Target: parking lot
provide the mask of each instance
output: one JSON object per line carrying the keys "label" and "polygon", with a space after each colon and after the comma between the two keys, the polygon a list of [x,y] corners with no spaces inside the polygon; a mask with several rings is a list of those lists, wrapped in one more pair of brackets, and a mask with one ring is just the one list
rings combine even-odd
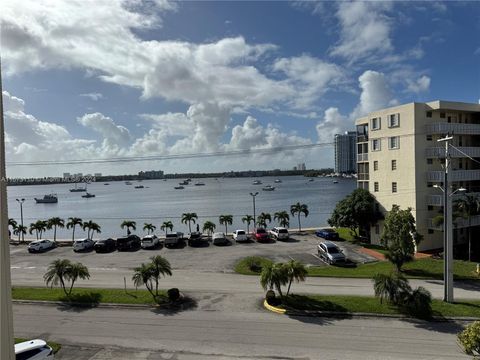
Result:
{"label": "parking lot", "polygon": [[[249,256],[263,256],[279,262],[294,259],[298,260],[307,265],[320,266],[327,266],[316,255],[316,246],[321,239],[312,234],[294,234],[289,241],[273,241],[269,243],[259,243],[251,241],[246,243],[236,243],[232,240],[230,246],[216,246],[207,242],[205,247],[191,247],[187,245],[169,249],[162,247],[150,250],[141,249],[136,251],[126,252],[97,253],[94,251],[75,253],[70,246],[61,246],[43,253],[29,254],[25,245],[17,245],[11,246],[11,269],[46,268],[53,259],[64,258],[80,262],[92,269],[130,269],[146,261],[153,255],[161,255],[170,261],[173,269],[193,270],[204,272],[233,272],[234,265],[239,259]],[[338,244],[350,260],[357,262],[363,262],[373,260],[366,255],[357,252],[357,246],[344,242],[338,242]]]}

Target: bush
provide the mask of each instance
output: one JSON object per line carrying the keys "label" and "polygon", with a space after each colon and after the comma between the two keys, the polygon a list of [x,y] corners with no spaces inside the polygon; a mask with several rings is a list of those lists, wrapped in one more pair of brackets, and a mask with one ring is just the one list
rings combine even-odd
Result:
{"label": "bush", "polygon": [[432,315],[432,309],[431,305],[432,299],[431,293],[423,287],[418,287],[418,288],[409,293],[405,294],[404,304],[402,306],[403,310],[409,314],[416,317],[426,319],[430,318]]}
{"label": "bush", "polygon": [[266,293],[265,297],[266,301],[270,304],[275,301],[276,297],[276,295],[274,291],[272,290],[268,290]]}
{"label": "bush", "polygon": [[480,321],[476,321],[468,326],[462,332],[458,334],[458,339],[460,343],[464,348],[465,353],[469,355],[476,355],[480,354]]}
{"label": "bush", "polygon": [[172,288],[167,291],[167,295],[170,302],[174,302],[179,300],[180,296],[180,292],[178,288]]}
{"label": "bush", "polygon": [[380,302],[386,301],[394,305],[398,305],[403,303],[404,299],[411,291],[409,284],[407,279],[401,275],[397,273],[384,274],[378,273],[373,277],[375,297],[380,298]]}

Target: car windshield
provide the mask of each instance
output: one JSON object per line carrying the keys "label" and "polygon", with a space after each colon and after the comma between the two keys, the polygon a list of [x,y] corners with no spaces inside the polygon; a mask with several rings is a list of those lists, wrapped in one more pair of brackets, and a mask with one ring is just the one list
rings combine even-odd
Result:
{"label": "car windshield", "polygon": [[328,252],[331,254],[335,254],[340,252],[338,248],[333,246],[332,247],[328,247]]}
{"label": "car windshield", "polygon": [[288,230],[284,229],[281,229],[277,231],[280,233],[288,233]]}
{"label": "car windshield", "polygon": [[237,235],[245,235],[245,232],[243,231],[237,231]]}

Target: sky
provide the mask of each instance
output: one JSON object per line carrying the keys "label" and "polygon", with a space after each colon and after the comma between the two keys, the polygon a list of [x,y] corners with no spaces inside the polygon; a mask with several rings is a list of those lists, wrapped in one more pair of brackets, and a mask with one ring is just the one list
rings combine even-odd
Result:
{"label": "sky", "polygon": [[[480,2],[398,1],[353,1],[323,2],[301,1],[204,1],[172,2],[164,0],[3,0],[1,13],[1,49],[7,171],[9,177],[61,176],[63,172],[77,173],[130,174],[143,170],[163,170],[167,172],[208,172],[256,169],[289,169],[304,161],[308,168],[333,167],[333,134],[354,130],[354,119],[378,109],[403,103],[446,100],[476,103],[480,102]],[[109,159],[136,159],[140,157],[155,157],[149,160],[97,163]],[[213,153],[230,155],[201,158],[188,155]],[[231,155],[240,150],[244,155]]]}

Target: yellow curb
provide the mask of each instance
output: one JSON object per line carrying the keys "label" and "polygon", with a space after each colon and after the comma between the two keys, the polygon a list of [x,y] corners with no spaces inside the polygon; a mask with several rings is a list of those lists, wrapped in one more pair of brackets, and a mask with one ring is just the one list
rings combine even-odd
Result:
{"label": "yellow curb", "polygon": [[265,300],[264,301],[264,307],[269,310],[276,313],[281,314],[285,314],[286,311],[287,310],[272,306]]}

